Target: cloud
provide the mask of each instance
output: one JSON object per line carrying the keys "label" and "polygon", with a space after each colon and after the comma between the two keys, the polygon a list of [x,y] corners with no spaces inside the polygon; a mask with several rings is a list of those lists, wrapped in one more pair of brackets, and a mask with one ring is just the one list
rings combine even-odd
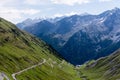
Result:
{"label": "cloud", "polygon": [[67,16],[76,15],[74,14],[79,14],[81,13],[73,12],[69,12],[71,13],[61,14],[59,13],[54,15],[53,18],[58,17]]}
{"label": "cloud", "polygon": [[25,0],[24,3],[31,5],[35,5],[39,3],[39,0]]}
{"label": "cloud", "polygon": [[4,7],[9,6],[13,6],[18,5],[22,3],[22,1],[16,0],[1,0],[0,2],[0,6],[6,6]]}
{"label": "cloud", "polygon": [[113,0],[98,0],[101,2],[108,2]]}
{"label": "cloud", "polygon": [[49,1],[51,0],[24,0],[23,4],[24,3],[30,5],[45,5],[51,2]]}
{"label": "cloud", "polygon": [[[13,22],[14,23],[16,23],[20,20],[24,20],[26,18],[36,15],[38,13],[40,13],[40,10],[32,8],[28,8],[26,7],[22,8],[18,7],[22,5],[25,6],[24,1],[24,0],[19,1],[21,0],[1,0],[0,3],[0,17],[1,17]],[[33,3],[35,2],[30,2]]]}
{"label": "cloud", "polygon": [[78,4],[89,3],[91,1],[89,0],[50,0],[55,4],[60,4],[71,5]]}
{"label": "cloud", "polygon": [[11,2],[12,1],[13,3],[14,0],[9,1],[11,0],[1,0],[0,2],[0,6],[2,6],[6,4]]}
{"label": "cloud", "polygon": [[23,9],[21,10],[13,8],[7,7],[8,8],[0,7],[0,17],[4,18],[11,21],[15,21],[16,19],[20,19],[24,18],[24,15],[27,15],[28,16],[36,14],[40,12],[39,10],[31,9]]}

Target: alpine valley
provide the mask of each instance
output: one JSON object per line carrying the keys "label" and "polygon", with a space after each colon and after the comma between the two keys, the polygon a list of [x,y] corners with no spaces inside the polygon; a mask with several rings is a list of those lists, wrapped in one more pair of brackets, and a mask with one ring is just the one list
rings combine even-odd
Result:
{"label": "alpine valley", "polygon": [[52,19],[36,19],[34,20],[28,19],[22,22],[17,24],[17,26],[21,29],[26,31],[47,42],[49,44],[56,50],[57,50],[62,57],[69,62],[75,65],[79,65],[89,60],[96,59],[106,56],[110,54],[116,50],[120,48],[120,9],[118,8],[114,8],[114,9],[106,11],[98,15],[92,15],[88,14],[82,15],[74,15],[67,17],[63,17]]}
{"label": "alpine valley", "polygon": [[[63,17],[59,18],[42,20],[43,19],[37,19],[33,20],[29,19],[21,23],[17,24],[22,30],[21,30],[17,28],[14,24],[2,18],[0,18],[0,80],[120,80],[120,25],[120,9],[116,8],[115,9],[106,11],[101,14],[97,15],[75,15],[68,17]],[[23,30],[25,30],[32,34],[29,34],[24,31]]]}

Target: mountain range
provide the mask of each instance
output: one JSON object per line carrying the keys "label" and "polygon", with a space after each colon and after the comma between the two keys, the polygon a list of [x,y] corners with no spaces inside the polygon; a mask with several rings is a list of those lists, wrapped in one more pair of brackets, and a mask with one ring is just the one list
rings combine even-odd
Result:
{"label": "mountain range", "polygon": [[[68,17],[64,17],[55,19],[49,19],[41,20],[40,18],[39,22],[36,22],[33,20],[34,23],[30,25],[23,25],[27,22],[24,21],[20,23],[17,24],[17,26],[21,29],[26,31],[47,42],[49,44],[56,50],[60,53],[59,54],[63,56],[66,60],[75,65],[83,64],[85,62],[92,59],[98,59],[98,58],[106,56],[110,54],[119,48],[120,48],[120,10],[119,8],[115,8],[111,10],[108,10],[98,15],[92,15],[88,14],[84,15],[73,15]],[[31,23],[31,20],[30,22],[28,21],[27,23]]]}
{"label": "mountain range", "polygon": [[[110,55],[105,57],[100,57],[99,59],[95,60],[90,60],[81,65],[79,65],[75,66],[69,63],[59,54],[49,45],[42,40],[37,38],[36,37],[18,29],[15,25],[8,21],[2,18],[0,18],[0,80],[119,80],[120,78],[120,49],[115,50],[112,54],[111,52]],[[112,48],[109,48],[102,53],[106,54],[106,51],[111,51]],[[111,47],[114,47],[116,45],[120,46],[119,45],[118,41],[115,45],[111,45]]]}

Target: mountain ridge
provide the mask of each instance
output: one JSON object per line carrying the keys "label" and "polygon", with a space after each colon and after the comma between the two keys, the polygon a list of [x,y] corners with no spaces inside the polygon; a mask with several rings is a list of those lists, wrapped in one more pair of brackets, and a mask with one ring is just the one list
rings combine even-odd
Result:
{"label": "mountain ridge", "polygon": [[[111,53],[119,48],[120,38],[120,32],[119,34],[120,28],[120,23],[119,25],[120,19],[120,9],[118,8],[114,8],[116,9],[109,10],[97,15],[86,15],[82,16],[78,15],[74,15],[69,17],[65,17],[58,21],[50,24],[55,25],[50,29],[49,23],[47,26],[50,30],[46,31],[44,31],[40,28],[44,27],[44,25],[39,25],[35,26],[36,24],[27,27],[27,26],[22,30],[24,30],[42,39],[52,46],[68,61],[75,65],[84,63],[85,62],[88,60],[92,59],[96,59],[100,57],[109,55]],[[81,56],[87,56],[86,59],[80,59]],[[82,44],[82,40],[86,40],[87,41],[83,43],[85,44]],[[86,47],[91,45],[92,47],[89,51],[89,47]],[[88,56],[88,55],[91,55],[95,57],[92,57]],[[103,53],[101,53],[105,51],[106,50],[105,54]],[[110,49],[111,49],[111,51],[107,51]],[[38,32],[42,32],[43,33],[38,33]],[[34,30],[31,29],[34,28]],[[91,41],[90,42],[90,43],[87,42]],[[52,32],[50,31],[53,30]],[[48,33],[50,34],[45,34]],[[112,49],[113,46],[113,51]],[[40,21],[39,23],[41,23]],[[38,30],[40,31],[37,31]],[[34,32],[31,32],[32,31]]]}

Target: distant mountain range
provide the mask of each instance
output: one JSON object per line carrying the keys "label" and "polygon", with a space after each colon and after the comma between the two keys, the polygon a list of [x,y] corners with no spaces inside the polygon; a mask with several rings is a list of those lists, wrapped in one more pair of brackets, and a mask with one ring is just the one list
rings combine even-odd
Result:
{"label": "distant mountain range", "polygon": [[[83,15],[76,15],[54,19],[49,19],[34,21],[35,20],[31,21],[27,20],[17,24],[17,26],[21,29],[26,31],[36,36],[45,41],[49,44],[53,46],[59,53],[61,55],[68,61],[75,65],[80,64],[82,64],[87,61],[93,59],[97,59],[101,57],[106,56],[110,54],[119,48],[120,48],[120,9],[118,8],[114,8],[116,9],[109,10],[102,13],[98,15],[89,15],[91,14]],[[26,25],[27,24],[29,25]]]}

